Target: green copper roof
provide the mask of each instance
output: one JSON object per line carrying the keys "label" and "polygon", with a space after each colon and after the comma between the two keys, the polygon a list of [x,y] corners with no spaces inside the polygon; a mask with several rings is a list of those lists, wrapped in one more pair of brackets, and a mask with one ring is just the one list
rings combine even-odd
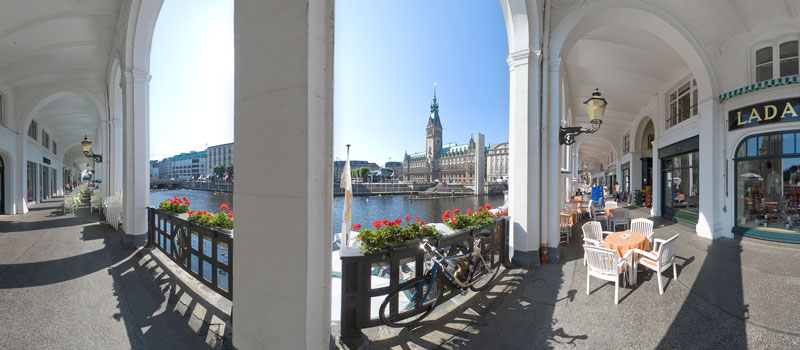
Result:
{"label": "green copper roof", "polygon": [[436,96],[436,89],[434,84],[434,94],[433,101],[431,105],[431,116],[429,119],[429,124],[433,124],[441,127],[441,124],[439,116],[439,107]]}

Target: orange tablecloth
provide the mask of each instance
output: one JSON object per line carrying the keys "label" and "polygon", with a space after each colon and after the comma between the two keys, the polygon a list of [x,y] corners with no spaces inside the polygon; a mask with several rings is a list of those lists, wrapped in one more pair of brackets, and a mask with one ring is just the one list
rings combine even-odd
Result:
{"label": "orange tablecloth", "polygon": [[607,207],[603,210],[605,210],[606,216],[610,218],[611,216],[612,218],[612,211],[618,208],[609,208]]}
{"label": "orange tablecloth", "polygon": [[[644,234],[631,231],[622,231],[610,234],[604,238],[604,246],[609,249],[616,250],[619,257],[623,257],[629,250],[636,248],[646,251],[650,251],[649,246],[649,242]],[[630,234],[630,237],[626,238],[620,237],[624,234]]]}

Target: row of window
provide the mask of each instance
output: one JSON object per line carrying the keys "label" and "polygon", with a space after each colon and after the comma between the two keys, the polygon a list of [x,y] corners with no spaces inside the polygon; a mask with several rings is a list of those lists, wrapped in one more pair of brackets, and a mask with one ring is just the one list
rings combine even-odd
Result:
{"label": "row of window", "polygon": [[798,60],[798,40],[789,40],[776,45],[771,45],[757,49],[755,52],[755,82],[763,81],[773,79],[773,77],[783,77],[797,75],[800,70],[800,64]]}
{"label": "row of window", "polygon": [[[38,123],[34,120],[32,120],[28,130],[28,136],[34,139],[34,140],[38,140]],[[43,130],[41,132],[41,140],[42,144],[45,148],[50,149],[51,142],[50,141],[50,135]],[[52,152],[57,155],[57,145],[54,140],[52,143]],[[1,105],[0,103],[0,111],[2,111]]]}

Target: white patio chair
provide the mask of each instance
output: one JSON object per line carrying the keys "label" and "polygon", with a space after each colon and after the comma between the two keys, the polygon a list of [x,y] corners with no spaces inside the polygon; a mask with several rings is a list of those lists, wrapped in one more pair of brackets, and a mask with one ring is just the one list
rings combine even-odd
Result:
{"label": "white patio chair", "polygon": [[591,200],[590,199],[588,210],[591,219],[592,219],[596,221],[603,221],[606,223],[606,227],[608,227],[608,217],[605,212],[604,210],[596,208],[593,201]]}
{"label": "white patio chair", "polygon": [[612,210],[611,223],[611,229],[615,232],[617,226],[624,226],[626,231],[630,226],[629,219],[630,214],[628,209],[624,208],[616,208]]}
{"label": "white patio chair", "polygon": [[607,281],[613,281],[615,284],[615,298],[614,303],[618,305],[619,283],[620,274],[627,285],[626,271],[625,267],[629,257],[634,251],[630,249],[623,258],[619,258],[615,250],[598,247],[586,244],[583,247],[588,260],[587,273],[587,285],[586,294],[590,295],[590,281],[592,276]]}
{"label": "white patio chair", "polygon": [[639,218],[631,220],[631,226],[630,230],[636,232],[640,233],[646,236],[648,240],[651,248],[653,245],[653,225],[654,225],[653,221],[648,219],[642,218]]}
{"label": "white patio chair", "polygon": [[76,212],[77,206],[74,201],[73,197],[68,195],[63,196],[64,204],[64,214],[66,214],[67,210],[71,210],[73,214]]}
{"label": "white patio chair", "polygon": [[572,221],[572,217],[567,215],[559,215],[560,217],[560,223],[559,227],[560,237],[565,235],[566,239],[567,245],[569,244],[569,239],[571,235],[571,229],[573,224]]}
{"label": "white patio chair", "polygon": [[607,201],[605,204],[605,208],[616,208],[618,207],[618,203],[614,201]]}
{"label": "white patio chair", "polygon": [[668,269],[672,265],[674,279],[677,280],[678,276],[675,261],[675,248],[677,237],[680,235],[676,235],[666,240],[658,239],[654,240],[657,247],[656,250],[649,252],[639,249],[634,249],[633,251],[640,256],[637,265],[640,264],[656,272],[657,276],[660,294],[663,295],[663,291],[662,272]]}
{"label": "white patio chair", "polygon": [[[591,221],[582,225],[582,229],[584,237],[584,243],[587,244],[599,247],[604,247],[603,242],[604,236],[613,232],[606,231],[602,231],[602,225],[597,221]],[[586,265],[586,255],[584,255],[584,265]]]}
{"label": "white patio chair", "polygon": [[94,208],[97,208],[99,213],[102,206],[102,202],[99,196],[100,195],[95,195],[93,194],[90,198],[90,213],[92,213]]}

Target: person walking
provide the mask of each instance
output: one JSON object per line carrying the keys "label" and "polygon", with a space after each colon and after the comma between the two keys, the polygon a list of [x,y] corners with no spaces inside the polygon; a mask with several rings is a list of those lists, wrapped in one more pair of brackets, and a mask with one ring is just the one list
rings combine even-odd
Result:
{"label": "person walking", "polygon": [[619,202],[620,200],[620,196],[619,191],[620,187],[618,182],[615,182],[614,191],[615,189],[615,201]]}

